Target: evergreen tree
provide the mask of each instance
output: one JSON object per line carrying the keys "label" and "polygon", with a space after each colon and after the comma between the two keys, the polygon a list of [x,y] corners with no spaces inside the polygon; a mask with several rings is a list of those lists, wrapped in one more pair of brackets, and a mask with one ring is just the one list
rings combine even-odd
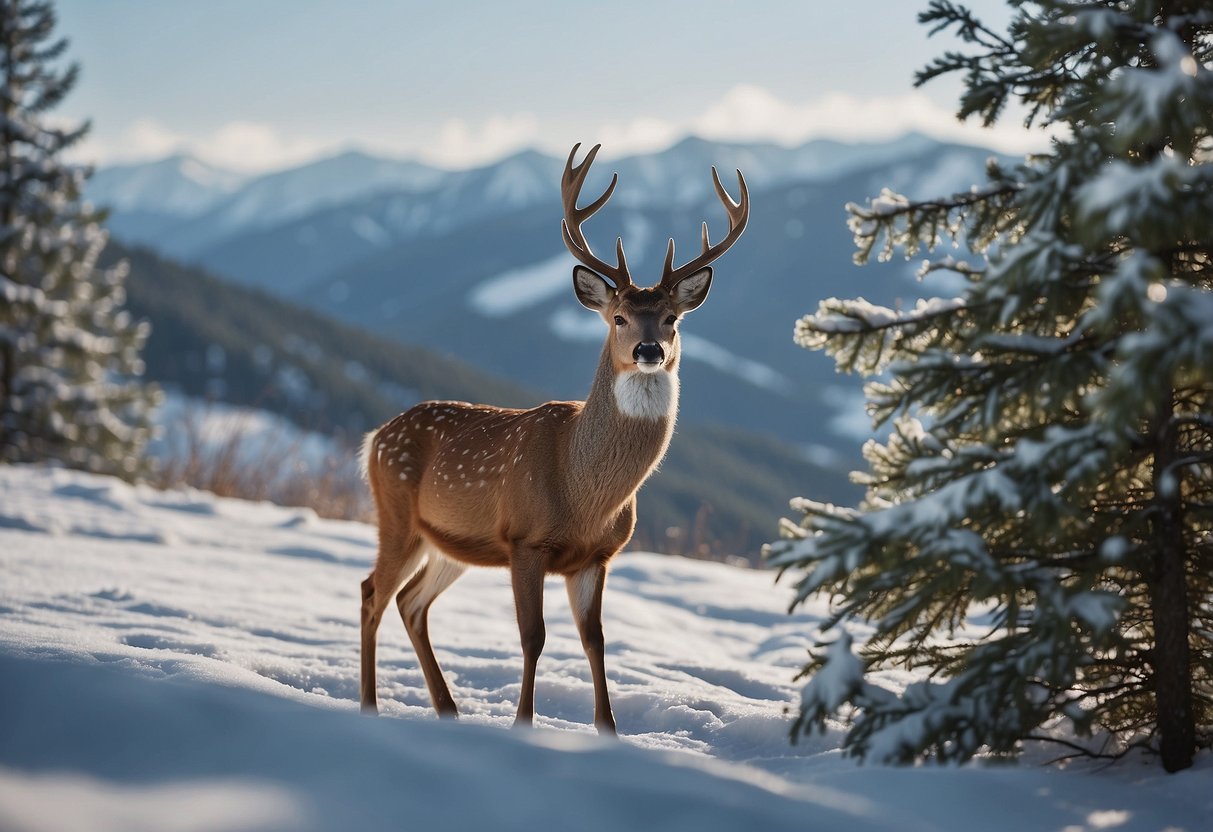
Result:
{"label": "evergreen tree", "polygon": [[[839,636],[823,634],[813,655],[796,731],[810,731],[841,715],[850,752],[878,761],[963,760],[979,752],[1013,755],[1034,738],[1070,743],[1086,752],[1112,754],[1140,745],[1155,747],[1169,772],[1186,767],[1213,725],[1213,180],[1213,8],[1203,0],[1011,0],[1013,18],[1005,33],[994,32],[952,1],[934,0],[919,21],[958,33],[967,49],[947,53],[919,73],[917,83],[960,70],[966,86],[958,115],[994,123],[1012,100],[1028,106],[1027,124],[1059,128],[1050,150],[1012,168],[990,163],[985,184],[948,198],[916,203],[887,191],[863,206],[847,206],[861,264],[871,256],[916,255],[950,242],[967,248],[966,260],[931,253],[921,271],[924,281],[942,271],[965,286],[957,297],[921,300],[914,309],[884,309],[860,300],[828,300],[797,325],[799,343],[832,354],[841,370],[867,375],[867,406],[877,424],[892,427],[888,441],[867,443],[866,499],[856,510],[797,500],[804,516],[770,552],[776,566],[801,570],[796,604],[815,591],[832,593]],[[930,672],[898,694],[880,683],[880,672],[909,668]]]}
{"label": "evergreen tree", "polygon": [[60,154],[84,138],[88,124],[65,130],[46,117],[71,89],[79,75],[77,64],[59,71],[54,65],[67,49],[66,39],[52,39],[55,19],[50,3],[27,0],[0,0],[0,235],[0,460],[7,462],[57,460],[72,466],[130,477],[144,469],[142,450],[150,434],[148,415],[156,394],[137,382],[143,366],[138,354],[148,330],[123,310],[123,268],[99,269],[96,260],[106,242],[99,213],[81,201],[81,189],[89,170],[61,162]]}

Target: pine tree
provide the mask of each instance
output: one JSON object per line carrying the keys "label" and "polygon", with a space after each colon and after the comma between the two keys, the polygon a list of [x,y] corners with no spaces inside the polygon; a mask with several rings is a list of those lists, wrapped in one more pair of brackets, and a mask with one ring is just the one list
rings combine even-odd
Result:
{"label": "pine tree", "polygon": [[[958,297],[922,300],[912,309],[881,308],[861,300],[828,300],[797,325],[799,343],[832,354],[840,370],[865,374],[868,410],[892,435],[866,445],[865,501],[855,510],[798,500],[803,517],[770,552],[776,566],[801,571],[795,603],[818,591],[832,594],[835,614],[814,649],[796,731],[812,731],[841,716],[850,752],[878,761],[964,760],[979,752],[1013,756],[1034,738],[1066,743],[1089,753],[1115,754],[1136,746],[1154,746],[1168,772],[1186,767],[1213,725],[1213,202],[1213,8],[1200,0],[1014,0],[1007,32],[994,32],[956,3],[934,0],[919,21],[960,35],[966,50],[948,52],[918,74],[917,84],[953,71],[966,78],[959,116],[994,123],[1014,100],[1027,106],[1027,125],[1056,128],[1050,150],[1013,167],[989,163],[986,182],[949,198],[917,203],[886,191],[865,205],[848,205],[858,261],[931,252],[920,273],[925,282],[942,273],[964,279]],[[927,671],[926,679],[894,692],[880,675],[895,668]],[[963,256],[935,253],[946,242],[962,247]]]}
{"label": "pine tree", "polygon": [[137,382],[143,366],[139,354],[148,330],[124,311],[123,268],[99,269],[96,260],[106,242],[100,214],[82,201],[81,190],[89,170],[61,162],[60,155],[83,138],[89,125],[65,129],[46,116],[74,86],[79,67],[54,68],[67,49],[67,40],[52,38],[56,18],[49,2],[0,0],[0,238],[0,460],[7,462],[55,460],[71,466],[132,477],[146,468],[141,452],[150,434],[149,411],[157,394]]}

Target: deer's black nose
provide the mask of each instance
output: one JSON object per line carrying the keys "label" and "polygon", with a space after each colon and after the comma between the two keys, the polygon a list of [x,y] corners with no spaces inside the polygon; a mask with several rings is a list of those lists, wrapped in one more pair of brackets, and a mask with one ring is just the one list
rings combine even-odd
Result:
{"label": "deer's black nose", "polygon": [[635,348],[633,354],[634,359],[637,363],[644,364],[658,364],[664,362],[664,352],[659,344],[655,342],[641,342]]}

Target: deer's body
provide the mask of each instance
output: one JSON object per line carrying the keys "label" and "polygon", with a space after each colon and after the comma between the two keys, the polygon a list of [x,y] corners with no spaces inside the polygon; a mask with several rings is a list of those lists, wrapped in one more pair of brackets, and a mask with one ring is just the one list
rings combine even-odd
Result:
{"label": "deer's body", "polygon": [[[595,721],[601,731],[615,731],[606,682],[600,605],[609,560],[629,541],[635,526],[637,490],[660,462],[672,436],[678,403],[678,319],[703,301],[712,277],[704,258],[714,259],[739,236],[749,209],[743,182],[741,206],[726,202],[731,222],[730,237],[711,249],[704,231],[704,254],[679,270],[672,270],[672,240],[662,284],[644,290],[631,285],[620,243],[618,266],[613,268],[593,256],[580,233],[580,222],[604,204],[615,184],[588,209],[576,209],[576,196],[597,147],[578,168],[569,160],[564,182],[566,243],[579,259],[597,269],[574,268],[574,287],[581,302],[601,314],[611,327],[586,402],[551,402],[525,411],[456,402],[427,402],[410,409],[367,436],[362,459],[375,500],[379,521],[379,553],[374,570],[362,585],[362,707],[375,712],[375,638],[383,612],[394,597],[416,651],[437,713],[454,716],[456,709],[428,639],[428,610],[434,599],[470,565],[509,567],[524,655],[523,683],[516,722],[532,721],[535,667],[544,642],[542,595],[545,574],[564,575],[571,605],[591,667],[595,693]],[[613,286],[595,272],[610,275]]]}
{"label": "deer's body", "polygon": [[673,431],[677,402],[676,369],[649,399],[661,399],[643,416],[625,415],[616,402],[613,380],[605,353],[587,402],[550,402],[525,411],[456,402],[425,402],[400,415],[366,437],[367,472],[378,504],[381,532],[403,532],[407,526],[457,562],[480,566],[508,566],[516,546],[548,548],[547,573],[570,575],[605,553],[608,557],[629,540],[634,524],[635,491],[662,459]]}

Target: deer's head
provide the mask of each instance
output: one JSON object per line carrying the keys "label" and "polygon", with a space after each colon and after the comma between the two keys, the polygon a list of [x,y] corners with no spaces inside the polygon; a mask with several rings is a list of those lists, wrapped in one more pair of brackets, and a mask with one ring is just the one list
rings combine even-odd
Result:
{"label": "deer's head", "polygon": [[573,165],[580,143],[571,149],[562,180],[563,219],[562,231],[565,244],[582,265],[573,267],[573,284],[579,302],[600,314],[610,328],[608,343],[616,373],[634,369],[647,374],[674,367],[678,356],[677,325],[683,315],[699,307],[706,299],[712,280],[711,264],[734,244],[747,225],[749,210],[748,190],[743,175],[737,171],[741,201],[735,204],[724,188],[714,167],[711,172],[717,194],[728,213],[730,228],[722,242],[710,244],[707,223],[702,224],[702,254],[680,267],[674,268],[674,240],[670,238],[661,280],[647,289],[632,283],[621,238],[617,238],[616,261],[614,267],[594,255],[581,229],[582,223],[605,205],[619,180],[616,173],[606,191],[590,205],[580,209],[575,206],[583,183],[600,146],[594,146],[580,165]]}

